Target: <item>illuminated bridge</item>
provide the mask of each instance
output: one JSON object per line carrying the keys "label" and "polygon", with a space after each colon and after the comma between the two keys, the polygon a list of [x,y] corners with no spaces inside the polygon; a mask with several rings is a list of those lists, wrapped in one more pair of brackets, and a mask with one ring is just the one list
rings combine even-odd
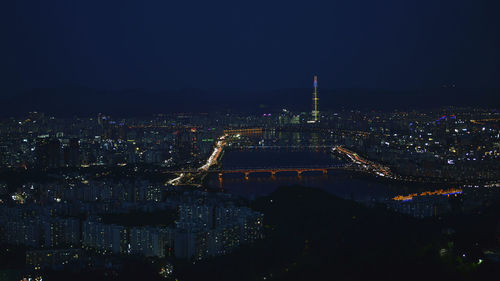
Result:
{"label": "illuminated bridge", "polygon": [[286,172],[292,172],[296,173],[298,177],[301,177],[303,173],[308,172],[320,172],[325,175],[327,174],[329,170],[336,170],[345,169],[351,166],[350,164],[338,164],[340,165],[321,167],[286,167],[274,168],[276,167],[268,168],[241,168],[235,169],[213,170],[209,172],[217,172],[220,181],[224,174],[243,174],[245,177],[245,179],[249,179],[250,174],[257,173],[269,173],[273,178],[276,174]]}
{"label": "illuminated bridge", "polygon": [[261,134],[263,133],[263,129],[261,128],[240,128],[236,129],[225,129],[224,132],[225,135],[233,135],[237,134],[244,135],[250,135]]}
{"label": "illuminated bridge", "polygon": [[206,173],[217,173],[219,181],[222,181],[224,174],[239,174],[243,175],[248,180],[250,175],[255,173],[268,174],[272,177],[275,177],[277,174],[282,173],[290,172],[295,173],[300,178],[303,173],[316,172],[320,172],[324,175],[327,175],[329,170],[356,170],[356,167],[350,163],[340,164],[329,166],[320,166],[298,167],[268,167],[260,168],[256,167],[248,168],[220,169],[205,170],[201,169],[185,170],[179,170],[175,171],[171,170],[167,171],[164,171],[164,173],[174,173],[180,176],[168,182],[175,185],[184,177],[190,177],[194,175],[198,175]]}
{"label": "illuminated bridge", "polygon": [[277,145],[269,146],[262,146],[256,145],[258,146],[235,146],[231,147],[232,149],[251,150],[290,150],[311,149],[328,149],[334,147],[333,145],[297,145],[281,146]]}

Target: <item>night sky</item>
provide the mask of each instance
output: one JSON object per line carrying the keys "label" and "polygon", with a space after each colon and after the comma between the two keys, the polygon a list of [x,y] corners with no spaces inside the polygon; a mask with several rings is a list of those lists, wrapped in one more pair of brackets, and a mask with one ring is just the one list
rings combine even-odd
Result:
{"label": "night sky", "polygon": [[500,21],[498,1],[355,1],[205,1],[82,1],[53,0],[49,1],[13,1],[2,9],[1,77],[1,95],[5,97],[30,88],[52,88],[76,86],[107,90],[141,89],[149,91],[162,91],[187,88],[215,90],[270,90],[286,88],[311,88],[313,74],[319,74],[320,88],[415,89],[439,87],[446,85],[467,88],[500,88]]}

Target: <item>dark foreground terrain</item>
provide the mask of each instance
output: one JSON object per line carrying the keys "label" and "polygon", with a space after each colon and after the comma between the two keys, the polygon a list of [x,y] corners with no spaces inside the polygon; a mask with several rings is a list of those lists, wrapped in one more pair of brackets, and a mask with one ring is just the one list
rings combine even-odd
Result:
{"label": "dark foreground terrain", "polygon": [[[174,260],[174,275],[172,280],[376,280],[487,280],[494,276],[500,276],[500,265],[485,258],[483,253],[485,249],[498,250],[498,237],[497,226],[500,219],[500,209],[497,202],[478,214],[468,215],[459,212],[452,216],[419,220],[385,210],[382,206],[366,207],[351,201],[340,199],[320,190],[296,186],[279,188],[269,196],[260,198],[251,203],[253,208],[263,212],[265,217],[266,238],[251,245],[241,248],[229,255],[195,263]],[[121,272],[70,273],[66,272],[46,273],[43,280],[165,280],[156,275],[161,261],[132,260],[125,261]]]}
{"label": "dark foreground terrain", "polygon": [[466,215],[462,214],[447,218],[419,220],[387,211],[382,207],[366,207],[351,201],[340,199],[320,190],[301,187],[284,187],[279,189],[270,196],[258,199],[253,204],[254,208],[264,212],[267,231],[267,239],[227,256],[189,266],[178,266],[177,271],[180,280],[381,280],[457,280],[484,279],[489,276],[500,276],[500,266],[483,261],[481,247],[496,247],[497,243],[495,230],[500,218],[499,208],[495,206],[489,207],[486,212],[478,215]]}

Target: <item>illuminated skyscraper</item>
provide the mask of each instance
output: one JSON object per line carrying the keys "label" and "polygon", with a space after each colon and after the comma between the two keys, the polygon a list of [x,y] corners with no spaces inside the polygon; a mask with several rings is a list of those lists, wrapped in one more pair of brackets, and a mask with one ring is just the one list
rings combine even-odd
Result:
{"label": "illuminated skyscraper", "polygon": [[318,84],[317,81],[317,77],[318,76],[314,75],[314,80],[313,87],[314,85],[313,100],[313,108],[312,112],[313,122],[318,122],[319,115],[318,106],[318,99],[319,101],[317,88]]}

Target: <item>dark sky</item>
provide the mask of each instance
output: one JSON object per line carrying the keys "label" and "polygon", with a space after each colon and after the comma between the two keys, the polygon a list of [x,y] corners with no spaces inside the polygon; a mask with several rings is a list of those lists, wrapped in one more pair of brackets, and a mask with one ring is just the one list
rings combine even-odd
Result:
{"label": "dark sky", "polygon": [[366,88],[415,89],[455,83],[457,87],[496,88],[500,87],[500,12],[497,1],[424,1],[401,0],[387,1],[267,1],[125,1],[71,1],[67,0],[29,1],[16,0],[2,7],[1,78],[1,89],[4,96],[22,89],[76,85],[99,89],[143,89],[151,91],[186,88],[263,90],[285,88],[311,88],[313,74],[318,72],[320,88]]}

